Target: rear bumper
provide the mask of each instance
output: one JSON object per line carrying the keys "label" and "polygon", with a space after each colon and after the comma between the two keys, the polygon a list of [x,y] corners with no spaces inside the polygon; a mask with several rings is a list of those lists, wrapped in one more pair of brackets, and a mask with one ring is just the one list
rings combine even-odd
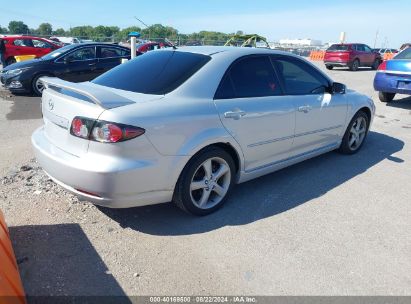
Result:
{"label": "rear bumper", "polygon": [[411,82],[411,75],[405,77],[402,75],[389,74],[381,72],[377,72],[374,79],[374,89],[377,91],[387,93],[396,93],[400,94],[411,95],[411,85],[409,89],[399,88],[398,86],[398,82],[400,81]]}
{"label": "rear bumper", "polygon": [[149,159],[132,159],[101,155],[88,152],[85,156],[77,157],[62,150],[50,143],[41,126],[32,134],[32,143],[37,161],[48,175],[57,183],[77,196],[95,204],[111,208],[125,208],[156,204],[171,201],[175,184],[179,174],[178,169],[186,160],[186,156],[172,157],[167,157],[159,155],[154,155]]}
{"label": "rear bumper", "polygon": [[349,62],[335,61],[324,60],[324,64],[327,65],[341,67],[347,67],[351,64]]}

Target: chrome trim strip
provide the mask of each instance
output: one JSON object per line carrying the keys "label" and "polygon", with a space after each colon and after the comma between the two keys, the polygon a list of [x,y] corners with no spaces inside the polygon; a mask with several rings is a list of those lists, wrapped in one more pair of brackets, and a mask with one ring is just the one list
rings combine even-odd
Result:
{"label": "chrome trim strip", "polygon": [[326,128],[316,130],[303,133],[297,134],[294,136],[295,138],[298,137],[309,135],[322,132],[331,130],[340,128],[341,127],[343,126],[341,125],[336,125],[338,126],[334,126]]}
{"label": "chrome trim strip", "polygon": [[291,157],[281,160],[271,163],[255,168],[251,170],[246,170],[245,173],[249,173],[262,169],[277,165],[283,163],[287,162],[292,161],[299,158],[322,151],[323,150],[328,150],[330,149],[338,146],[338,142],[337,142],[330,144],[323,147],[319,148]]}
{"label": "chrome trim strip", "polygon": [[247,146],[249,148],[251,148],[259,146],[276,142],[286,140],[295,138],[299,137],[313,134],[331,130],[340,128],[343,125],[339,125],[331,127],[320,129],[303,133],[295,134],[297,135],[288,136],[260,142],[254,143]]}
{"label": "chrome trim strip", "polygon": [[292,135],[294,136],[288,136],[280,138],[270,140],[259,142],[252,144],[248,145],[249,149],[250,148],[263,145],[272,143],[285,140],[294,138],[296,136]]}

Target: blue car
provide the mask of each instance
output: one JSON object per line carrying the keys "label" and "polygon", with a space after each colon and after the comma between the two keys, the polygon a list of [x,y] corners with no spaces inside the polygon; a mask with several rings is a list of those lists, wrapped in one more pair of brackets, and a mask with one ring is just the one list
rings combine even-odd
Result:
{"label": "blue car", "polygon": [[397,93],[402,94],[411,95],[411,48],[407,48],[398,54],[391,60],[386,61],[382,63],[378,69],[374,79],[374,89],[379,92],[379,99],[383,102],[391,102],[394,98]]}

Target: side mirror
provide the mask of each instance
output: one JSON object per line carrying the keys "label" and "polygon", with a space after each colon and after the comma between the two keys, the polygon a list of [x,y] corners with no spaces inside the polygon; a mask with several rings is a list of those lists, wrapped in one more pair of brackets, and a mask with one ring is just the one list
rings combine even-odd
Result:
{"label": "side mirror", "polygon": [[346,86],[344,84],[336,82],[335,81],[332,85],[332,93],[335,94],[345,94],[346,92]]}

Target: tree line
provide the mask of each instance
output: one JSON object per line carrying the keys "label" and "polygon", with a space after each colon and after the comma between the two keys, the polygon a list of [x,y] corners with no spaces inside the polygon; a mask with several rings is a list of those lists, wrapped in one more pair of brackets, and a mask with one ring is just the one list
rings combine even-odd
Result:
{"label": "tree line", "polygon": [[[185,43],[186,42],[199,42],[203,44],[214,44],[224,42],[231,37],[235,33],[226,33],[211,31],[201,31],[197,33],[185,34],[177,32],[178,30],[170,26],[165,26],[161,24],[155,24],[145,28],[141,28],[138,26],[133,26],[122,29],[116,26],[106,26],[100,25],[95,27],[91,26],[79,26],[73,27],[68,30],[61,28],[54,29],[50,23],[41,23],[37,29],[29,28],[23,21],[10,21],[7,28],[3,28],[0,24],[0,33],[5,34],[28,34],[46,37],[53,36],[64,36],[77,37],[81,39],[90,39],[96,41],[105,41],[118,42],[127,39],[128,32],[140,32],[143,39],[152,39],[167,38],[172,41]],[[237,34],[243,34],[243,31],[238,31]]]}

